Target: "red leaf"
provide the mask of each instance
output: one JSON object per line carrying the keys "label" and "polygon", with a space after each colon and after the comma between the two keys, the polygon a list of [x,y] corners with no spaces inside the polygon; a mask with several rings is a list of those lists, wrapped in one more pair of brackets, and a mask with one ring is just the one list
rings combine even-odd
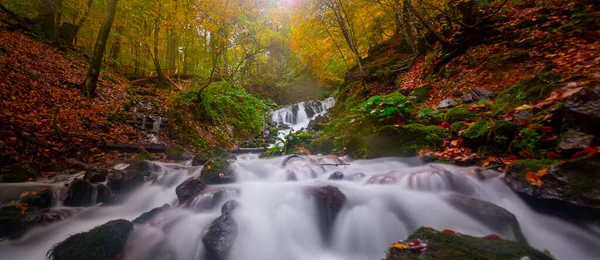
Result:
{"label": "red leaf", "polygon": [[449,229],[445,229],[441,232],[448,233],[452,233],[453,234],[457,232],[454,231]]}
{"label": "red leaf", "polygon": [[561,158],[561,155],[555,152],[550,151],[546,153],[546,157],[549,158]]}
{"label": "red leaf", "polygon": [[501,237],[495,234],[492,234],[488,235],[482,238],[489,240],[500,240],[501,238]]}

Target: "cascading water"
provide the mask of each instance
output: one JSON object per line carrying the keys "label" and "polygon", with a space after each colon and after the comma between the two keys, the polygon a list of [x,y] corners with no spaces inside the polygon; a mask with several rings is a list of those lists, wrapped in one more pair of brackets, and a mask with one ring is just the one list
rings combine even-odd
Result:
{"label": "cascading water", "polygon": [[320,101],[315,101],[301,102],[294,105],[282,108],[273,112],[271,118],[273,122],[277,124],[280,129],[278,136],[280,139],[284,139],[284,137],[292,131],[296,131],[307,128],[311,120],[313,120],[317,117],[323,115],[335,105],[335,100],[332,96],[328,98]]}
{"label": "cascading water", "polygon": [[[167,203],[175,207],[164,212],[147,225],[136,225],[125,252],[125,259],[203,259],[205,249],[201,240],[212,221],[220,215],[221,206],[230,198],[239,201],[240,207],[232,214],[239,227],[238,235],[228,259],[321,259],[325,260],[344,259],[382,259],[389,244],[406,237],[421,226],[430,226],[436,229],[451,229],[461,233],[483,236],[494,233],[506,238],[515,238],[514,229],[499,230],[466,213],[448,201],[451,196],[463,196],[493,203],[513,213],[518,220],[528,243],[540,249],[548,249],[557,259],[597,259],[600,246],[600,226],[584,223],[573,224],[554,217],[539,214],[533,211],[499,179],[499,173],[487,172],[484,178],[472,173],[474,169],[435,164],[422,164],[416,159],[385,158],[373,160],[350,161],[344,158],[322,156],[264,159],[242,154],[232,166],[237,176],[237,182],[232,184],[210,185],[186,207],[178,207],[175,187],[189,177],[199,175],[201,168],[189,166],[190,162],[179,164],[154,162],[153,182],[147,183],[128,197],[121,205],[84,208],[75,216],[48,226],[35,228],[16,241],[4,241],[0,243],[0,258],[5,259],[42,259],[50,248],[70,235],[87,230],[111,220],[122,218],[132,220],[144,212]],[[337,187],[346,195],[346,202],[329,228],[330,236],[329,241],[324,240],[318,218],[318,206],[306,191],[328,185]],[[344,172],[344,180],[328,180],[333,171]],[[26,189],[31,183],[17,184],[0,184],[2,192],[9,185]],[[292,173],[297,181],[289,180]]]}

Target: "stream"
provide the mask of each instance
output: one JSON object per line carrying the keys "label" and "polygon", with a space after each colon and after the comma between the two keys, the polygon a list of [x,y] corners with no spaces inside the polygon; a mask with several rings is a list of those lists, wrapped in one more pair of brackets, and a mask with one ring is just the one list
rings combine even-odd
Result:
{"label": "stream", "polygon": [[[571,223],[558,218],[537,213],[500,180],[501,173],[490,170],[477,175],[475,169],[441,164],[425,164],[417,158],[384,158],[368,160],[351,160],[345,157],[323,156],[286,156],[269,159],[260,159],[254,154],[239,155],[232,165],[238,180],[231,184],[210,185],[186,207],[179,207],[175,187],[192,176],[198,177],[203,166],[191,166],[191,161],[176,163],[153,162],[154,167],[148,182],[134,192],[120,205],[73,208],[56,204],[54,208],[77,211],[74,216],[47,226],[34,228],[18,240],[7,240],[0,242],[0,259],[45,259],[48,249],[72,235],[116,219],[133,220],[143,213],[166,204],[173,206],[147,225],[136,225],[125,251],[125,259],[202,259],[205,254],[202,238],[212,221],[221,215],[221,207],[227,200],[236,199],[240,205],[232,214],[239,228],[237,238],[228,259],[347,260],[372,260],[385,258],[386,249],[395,241],[405,239],[419,227],[428,226],[438,230],[449,229],[462,233],[477,236],[497,234],[506,239],[516,239],[517,233],[506,225],[501,228],[493,226],[451,202],[451,197],[460,196],[492,203],[515,214],[526,239],[531,245],[541,250],[547,249],[558,259],[597,259],[600,246],[600,227],[585,223]],[[329,185],[335,186],[345,195],[346,200],[333,223],[328,228],[329,236],[326,240],[319,222],[316,201],[305,191]],[[0,184],[0,199],[5,201],[32,187],[50,187],[58,194],[64,193],[64,180],[53,184],[41,183]],[[315,115],[290,117],[285,109],[273,114],[273,121],[302,128]],[[333,180],[329,177],[336,171],[343,172],[343,180]],[[119,164],[116,168],[123,169],[127,164]]]}

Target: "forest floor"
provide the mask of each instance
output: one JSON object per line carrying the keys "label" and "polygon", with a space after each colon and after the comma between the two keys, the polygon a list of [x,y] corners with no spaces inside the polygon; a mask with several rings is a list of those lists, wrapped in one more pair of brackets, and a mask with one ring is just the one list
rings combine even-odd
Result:
{"label": "forest floor", "polygon": [[[138,101],[146,99],[137,88],[133,88],[125,78],[110,69],[103,70],[99,79],[98,98],[88,99],[82,95],[79,86],[86,76],[89,58],[72,48],[57,47],[41,39],[29,28],[15,21],[0,9],[0,81],[0,156],[2,162],[9,163],[13,161],[28,162],[43,169],[51,167],[67,158],[76,158],[88,163],[104,164],[136,155],[103,149],[107,143],[145,143],[146,133],[126,122],[132,116],[128,110]],[[171,94],[166,90],[160,90],[149,98],[155,103],[155,109],[169,110],[168,98]],[[161,143],[174,143],[164,131],[160,136]]]}

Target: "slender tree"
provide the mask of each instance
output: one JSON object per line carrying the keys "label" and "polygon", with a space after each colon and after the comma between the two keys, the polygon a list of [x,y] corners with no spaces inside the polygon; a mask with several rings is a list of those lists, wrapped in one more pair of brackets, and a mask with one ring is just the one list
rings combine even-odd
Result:
{"label": "slender tree", "polygon": [[88,71],[87,75],[82,85],[82,92],[84,96],[94,97],[96,94],[96,90],[101,67],[108,39],[114,18],[116,12],[117,2],[119,0],[108,0],[108,4],[104,22],[101,27],[96,41],[92,58]]}

